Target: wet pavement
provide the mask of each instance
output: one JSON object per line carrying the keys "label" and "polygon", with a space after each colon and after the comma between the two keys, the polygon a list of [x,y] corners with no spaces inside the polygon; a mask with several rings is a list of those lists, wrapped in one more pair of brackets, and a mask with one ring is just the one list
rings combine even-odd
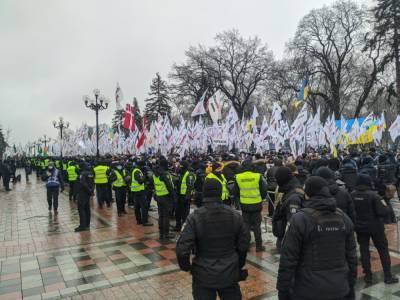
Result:
{"label": "wet pavement", "polygon": [[[68,199],[67,191],[59,195],[59,215],[48,214],[45,187],[35,176],[30,176],[31,182],[26,183],[23,176],[22,182],[15,184],[10,192],[5,192],[0,186],[0,299],[175,299],[191,299],[191,275],[180,271],[176,261],[174,240],[167,242],[158,240],[158,226],[146,227],[136,225],[133,210],[127,208],[128,214],[118,219],[115,205],[110,209],[99,209],[93,200],[92,207],[91,231],[75,233],[73,229],[79,225],[79,219],[76,205]],[[253,244],[249,253],[246,267],[249,271],[248,280],[240,283],[244,299],[278,299],[275,288],[279,257],[274,246],[274,238],[269,224],[263,224],[263,233],[267,251],[263,253],[256,253]],[[382,274],[379,258],[374,250],[373,255],[374,284],[366,286],[360,278],[357,285],[357,299],[400,299],[400,284],[388,286],[382,283]],[[400,255],[396,227],[390,225],[387,229],[395,275],[400,272]],[[157,213],[151,212],[151,221],[156,224]]]}

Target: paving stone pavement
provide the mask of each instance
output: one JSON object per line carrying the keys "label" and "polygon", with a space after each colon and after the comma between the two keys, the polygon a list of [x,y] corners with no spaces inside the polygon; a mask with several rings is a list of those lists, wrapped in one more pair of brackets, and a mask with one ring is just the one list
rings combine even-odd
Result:
{"label": "paving stone pavement", "polygon": [[[166,299],[191,299],[191,275],[180,271],[176,261],[174,239],[167,242],[158,240],[157,226],[145,227],[136,225],[133,210],[128,208],[128,215],[121,218],[117,217],[115,205],[110,209],[99,209],[93,200],[91,230],[87,232],[75,233],[74,229],[80,223],[75,203],[69,201],[66,191],[59,198],[59,216],[48,213],[44,184],[31,175],[31,182],[15,184],[11,192],[6,192],[0,187],[0,299]],[[279,257],[274,246],[275,239],[272,235],[269,223],[267,219],[263,226],[263,237],[268,251],[256,254],[253,244],[249,253],[246,267],[249,271],[249,279],[240,283],[244,299],[278,299],[275,287],[279,261]],[[400,284],[388,287],[382,284],[382,274],[379,258],[374,250],[372,263],[375,277],[374,285],[365,286],[360,278],[357,285],[357,299],[373,300],[378,299],[400,299]],[[387,231],[395,273],[400,272],[400,253],[398,249],[397,230],[396,226],[389,226]],[[156,224],[157,213],[151,212],[151,221]]]}

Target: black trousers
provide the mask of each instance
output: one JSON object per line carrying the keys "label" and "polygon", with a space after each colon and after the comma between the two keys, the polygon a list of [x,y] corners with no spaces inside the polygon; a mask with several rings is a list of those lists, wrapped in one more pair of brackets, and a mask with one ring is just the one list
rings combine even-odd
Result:
{"label": "black trousers", "polygon": [[134,206],[134,192],[130,191],[130,188],[128,191],[128,206]]}
{"label": "black trousers", "polygon": [[125,211],[126,193],[126,187],[116,187],[115,190],[115,195],[117,208],[117,212],[120,213],[124,212]]}
{"label": "black trousers", "polygon": [[176,206],[176,228],[181,229],[182,226],[186,219],[189,214],[190,210],[190,201],[187,199],[185,199],[185,195],[179,195],[179,197]]}
{"label": "black trousers", "polygon": [[170,212],[172,205],[172,199],[168,196],[164,196],[160,197],[157,197],[158,211],[159,216],[158,223],[159,227],[160,237],[164,237],[169,234],[170,224],[169,225],[170,219]]}
{"label": "black trousers", "polygon": [[202,206],[203,200],[203,193],[201,192],[196,191],[195,196],[195,204],[198,208]]}
{"label": "black trousers", "polygon": [[9,185],[10,181],[10,177],[8,176],[2,176],[3,184],[6,190],[10,190]]}
{"label": "black trousers", "polygon": [[76,200],[75,186],[76,182],[77,181],[69,181],[69,200],[73,200],[72,199]]}
{"label": "black trousers", "polygon": [[372,238],[373,243],[379,254],[385,278],[389,278],[392,276],[391,271],[391,259],[389,253],[388,246],[388,242],[384,230],[378,230],[380,231],[366,233],[362,232],[357,232],[357,240],[359,244],[360,248],[361,261],[364,274],[371,274],[371,266],[370,259],[371,261],[369,245],[370,247],[370,239]]}
{"label": "black trousers", "polygon": [[59,191],[59,187],[47,187],[47,195],[48,209],[51,210],[53,206],[54,211],[57,211],[58,209],[58,201]]}
{"label": "black trousers", "polygon": [[108,196],[108,184],[106,183],[102,184],[96,184],[96,195],[98,204],[101,209],[106,202],[107,206],[110,206],[111,202],[110,203],[110,199]]}
{"label": "black trousers", "polygon": [[78,211],[80,220],[80,224],[79,227],[82,228],[89,228],[90,226],[91,213],[90,210],[90,196],[84,199],[80,198],[78,201]]}
{"label": "black trousers", "polygon": [[146,191],[140,191],[138,192],[132,192],[132,193],[134,197],[135,217],[136,217],[137,224],[144,224],[148,223],[148,219],[149,203],[146,196]]}
{"label": "black trousers", "polygon": [[239,284],[237,283],[225,288],[220,289],[204,287],[198,284],[194,278],[193,281],[192,286],[192,290],[193,298],[196,300],[215,300],[218,293],[219,298],[222,300],[237,300],[242,299],[242,296]]}
{"label": "black trousers", "polygon": [[254,212],[248,212],[242,211],[242,215],[244,223],[248,226],[249,230],[253,231],[256,244],[256,247],[260,247],[262,246],[261,227],[261,223],[262,219],[260,211]]}

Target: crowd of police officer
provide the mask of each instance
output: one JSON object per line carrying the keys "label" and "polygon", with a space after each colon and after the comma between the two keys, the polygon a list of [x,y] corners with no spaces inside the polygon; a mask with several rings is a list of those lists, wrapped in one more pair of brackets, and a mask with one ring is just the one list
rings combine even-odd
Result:
{"label": "crowd of police officer", "polygon": [[[397,190],[399,173],[398,162],[393,153],[371,150],[361,152],[341,153],[339,159],[324,153],[311,152],[295,159],[286,153],[271,153],[265,157],[253,156],[248,154],[212,156],[203,155],[180,158],[175,156],[129,157],[94,159],[86,157],[72,158],[31,158],[28,164],[36,170],[37,176],[46,182],[49,210],[57,214],[58,192],[64,188],[64,181],[69,183],[69,199],[77,202],[80,219],[80,224],[76,231],[90,230],[90,199],[95,193],[99,209],[106,209],[112,205],[114,193],[118,217],[125,216],[127,205],[133,208],[137,224],[143,226],[153,226],[149,221],[150,204],[153,198],[157,204],[160,241],[173,238],[169,228],[180,233],[177,245],[177,259],[182,270],[190,271],[193,277],[193,294],[196,299],[215,299],[217,292],[221,299],[241,299],[241,294],[238,282],[247,278],[247,272],[244,268],[250,241],[250,231],[254,234],[256,252],[264,252],[261,229],[263,207],[271,218],[272,230],[277,239],[276,246],[281,255],[277,284],[280,299],[353,299],[357,261],[355,235],[359,244],[361,262],[367,285],[373,282],[370,258],[370,239],[378,251],[383,269],[384,282],[388,284],[397,283],[398,279],[393,275],[384,224],[397,222],[391,204]],[[175,227],[171,227],[170,218],[175,219]],[[192,202],[195,210],[189,215]]]}

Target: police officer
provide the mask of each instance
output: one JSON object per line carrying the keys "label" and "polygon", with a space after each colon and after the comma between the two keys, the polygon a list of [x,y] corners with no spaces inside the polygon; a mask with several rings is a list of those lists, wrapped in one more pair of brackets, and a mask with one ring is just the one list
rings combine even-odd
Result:
{"label": "police officer", "polygon": [[[67,177],[69,185],[69,200],[73,200],[76,201],[76,198],[75,185],[78,179],[78,172],[77,167],[74,162],[71,162],[66,170],[67,172]],[[60,172],[62,171],[58,168],[60,171]]]}
{"label": "police officer", "polygon": [[384,283],[389,284],[397,283],[399,279],[392,275],[391,268],[391,261],[388,249],[388,242],[386,238],[383,219],[390,214],[390,210],[386,203],[376,192],[372,190],[372,181],[369,175],[359,174],[355,190],[352,194],[355,206],[356,214],[355,230],[357,235],[357,240],[360,246],[361,264],[362,262],[363,271],[365,275],[364,279],[366,283],[372,283],[372,276],[370,260],[370,252],[369,248],[370,242],[371,238],[379,254],[384,274]]}
{"label": "police officer", "polygon": [[76,229],[75,227],[75,232],[85,231],[90,229],[90,221],[91,217],[90,208],[90,198],[94,191],[94,177],[93,172],[89,166],[84,162],[81,166],[81,173],[80,171],[79,179],[76,183],[75,189],[77,196],[78,209],[79,215],[80,224]]}
{"label": "police officer", "polygon": [[155,200],[157,201],[159,218],[158,220],[159,226],[160,240],[164,240],[166,239],[173,238],[173,236],[169,234],[170,226],[169,222],[170,220],[170,210],[176,200],[176,196],[173,183],[172,177],[168,170],[168,163],[165,158],[161,158],[158,163],[158,166],[154,167],[153,181],[155,193]]}
{"label": "police officer", "polygon": [[278,273],[277,286],[279,300],[296,299],[318,300],[333,299],[354,299],[354,285],[356,280],[357,270],[356,244],[354,239],[353,224],[346,214],[336,208],[335,199],[330,195],[327,182],[319,176],[312,176],[305,182],[305,197],[304,208],[292,216],[289,227],[285,235],[282,246]]}
{"label": "police officer", "polygon": [[260,252],[265,250],[265,248],[262,244],[261,227],[262,215],[261,217],[262,205],[262,199],[266,197],[267,193],[267,186],[263,177],[258,173],[254,171],[254,167],[249,159],[242,162],[242,171],[235,176],[235,194],[238,194],[240,198],[240,203],[244,222],[249,229],[254,232],[254,234],[256,245],[256,252]]}
{"label": "police officer", "polygon": [[275,198],[275,209],[274,214],[272,220],[272,225],[273,233],[277,238],[276,246],[279,251],[281,244],[286,228],[286,227],[292,216],[294,214],[301,208],[304,196],[303,195],[304,193],[300,185],[298,180],[294,177],[290,169],[282,166],[277,169],[275,173],[275,178],[278,185],[278,189]]}
{"label": "police officer", "polygon": [[0,171],[3,182],[4,187],[6,191],[11,191],[11,190],[9,186],[11,175],[10,168],[7,162],[5,161],[1,163],[0,167]]}
{"label": "police officer", "polygon": [[353,201],[351,196],[348,191],[343,188],[339,187],[334,178],[334,174],[332,170],[327,167],[321,167],[317,169],[317,170],[315,175],[319,176],[326,180],[328,184],[331,195],[335,198],[337,207],[347,214],[353,223],[355,221],[356,215]]}
{"label": "police officer", "polygon": [[180,163],[181,167],[180,176],[178,189],[179,193],[177,201],[176,210],[176,223],[175,230],[180,231],[182,226],[190,212],[190,201],[194,191],[195,176],[193,172],[189,167],[189,163],[187,161],[183,161]]}
{"label": "police officer", "polygon": [[[194,299],[216,299],[216,293],[221,300],[230,299],[241,299],[241,293],[238,281],[246,279],[246,271],[242,269],[245,264],[247,252],[250,240],[250,234],[240,214],[229,206],[223,204],[221,200],[222,188],[220,181],[212,178],[205,178],[203,191],[204,195],[203,206],[191,213],[187,219],[177,243],[176,250],[178,263],[182,271],[191,272],[193,278],[192,283],[192,291]],[[194,250],[194,256],[191,264],[190,257]]]}
{"label": "police officer", "polygon": [[114,172],[113,176],[110,175],[110,181],[112,181],[112,186],[115,192],[115,194],[117,210],[118,217],[122,217],[123,215],[127,213],[125,209],[126,195],[126,186],[127,188],[126,179],[127,175],[125,171],[121,162],[118,162],[112,171]]}
{"label": "police officer", "polygon": [[108,192],[108,177],[110,173],[110,170],[108,166],[103,162],[98,162],[96,166],[95,166],[93,170],[94,172],[94,182],[96,186],[96,195],[99,208],[103,208],[104,203],[106,203],[108,208],[109,207],[111,206],[111,199],[109,199]]}
{"label": "police officer", "polygon": [[145,176],[141,169],[140,170],[139,165],[143,166],[142,162],[138,162],[133,169],[131,175],[131,181],[130,190],[134,200],[135,214],[136,220],[138,225],[149,226],[153,226],[153,224],[148,222],[148,216],[149,204],[146,197]]}
{"label": "police officer", "polygon": [[47,191],[47,195],[48,209],[50,213],[53,207],[54,210],[55,215],[58,215],[58,198],[60,189],[61,189],[61,193],[64,189],[64,185],[61,172],[57,169],[55,168],[53,163],[51,161],[49,164],[46,172],[42,174],[42,179],[43,181],[47,181],[46,185]]}
{"label": "police officer", "polygon": [[227,205],[230,205],[229,198],[229,192],[227,186],[227,180],[222,171],[223,166],[220,163],[216,162],[211,165],[213,166],[209,166],[209,170],[210,170],[206,178],[213,179],[219,181],[222,187],[222,191],[221,198],[222,202]]}

